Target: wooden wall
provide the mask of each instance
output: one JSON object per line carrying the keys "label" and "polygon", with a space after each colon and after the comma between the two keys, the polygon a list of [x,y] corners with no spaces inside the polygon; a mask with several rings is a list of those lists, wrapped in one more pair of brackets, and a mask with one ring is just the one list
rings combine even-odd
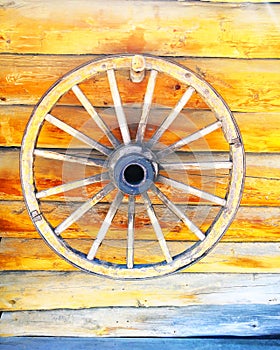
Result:
{"label": "wooden wall", "polygon": [[[172,337],[238,335],[280,335],[280,246],[280,12],[280,4],[263,2],[167,1],[86,1],[0,0],[0,180],[1,292],[0,307],[3,312],[0,325],[1,336],[112,336],[168,336]],[[159,279],[137,282],[112,281],[80,272],[53,253],[35,231],[26,211],[21,192],[19,173],[19,150],[24,129],[33,108],[45,91],[60,77],[73,68],[96,57],[116,53],[147,53],[170,58],[185,65],[201,75],[215,87],[228,103],[240,127],[246,150],[247,170],[244,195],[237,217],[219,245],[203,260],[182,273]],[[95,104],[100,108],[106,107],[107,101],[101,95]],[[49,203],[49,211],[60,206],[58,201]],[[75,108],[69,100],[61,109]],[[50,146],[46,137],[44,146]],[[70,238],[75,239],[75,230]]]}

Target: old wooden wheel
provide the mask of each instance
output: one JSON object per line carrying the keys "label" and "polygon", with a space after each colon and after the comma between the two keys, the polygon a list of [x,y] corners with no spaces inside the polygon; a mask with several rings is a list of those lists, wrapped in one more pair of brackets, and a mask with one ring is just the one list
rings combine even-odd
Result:
{"label": "old wooden wheel", "polygon": [[[28,210],[35,227],[54,251],[71,263],[86,271],[114,278],[134,279],[158,276],[168,274],[193,264],[206,255],[222,236],[232,221],[239,205],[243,188],[244,172],[244,152],[239,130],[227,105],[219,95],[209,84],[186,67],[153,56],[122,55],[108,57],[89,62],[67,74],[51,87],[35,108],[26,129],[22,144],[21,159],[21,176],[23,192]],[[184,123],[174,131],[172,127],[181,114],[196,112],[183,108],[196,106],[191,99],[201,102],[214,119],[208,124],[189,131],[184,130]],[[102,81],[107,83],[115,113],[115,127],[93,106],[97,84]],[[63,105],[67,98],[77,100],[90,122],[94,124],[93,135],[88,135],[75,124],[80,118],[57,112],[57,106]],[[67,150],[44,148],[39,145],[45,127],[57,130],[53,135],[69,136],[85,145],[77,148],[70,143]],[[99,228],[90,234],[85,247],[74,246],[72,227],[85,217],[94,220],[100,209]],[[164,84],[170,80],[175,88],[168,109],[158,103],[156,86],[161,80]],[[49,169],[61,167],[63,175],[59,184],[48,181],[48,173],[43,173],[44,186],[39,183],[37,173],[41,171],[40,162],[47,159]],[[48,200],[62,194],[59,201],[51,202],[53,206],[63,201],[72,208],[70,213],[64,215],[62,205],[60,222],[52,218],[52,212],[47,210]],[[215,133],[220,133],[226,147],[221,154],[209,146],[209,141]],[[93,170],[92,175],[69,180],[65,173],[71,174],[77,166]],[[67,194],[78,189],[84,189],[86,196],[77,201]],[[166,217],[171,214],[176,230],[166,231]],[[140,111],[138,121],[130,120],[126,109],[128,105],[134,114]],[[143,98],[136,102],[132,97],[140,88],[144,88]],[[115,218],[121,210],[123,225],[114,227]],[[154,259],[149,258],[149,249],[156,246],[159,250]],[[210,147],[201,149],[190,146],[205,139],[204,143]],[[161,119],[151,122],[154,107]],[[118,73],[126,83],[123,89],[118,82]],[[179,202],[186,194],[188,197],[183,207]],[[151,226],[153,232],[146,235],[145,226]],[[203,185],[206,177],[213,192]],[[157,209],[165,206],[164,214],[158,214]],[[223,192],[217,183],[223,178]],[[192,182],[192,177],[200,179],[195,186]],[[94,136],[97,129],[103,136]],[[142,249],[136,248],[140,240]],[[113,226],[113,234],[107,236]],[[121,229],[126,233],[119,237]],[[81,231],[85,232],[84,226],[80,225]],[[122,242],[121,249],[116,242]]]}

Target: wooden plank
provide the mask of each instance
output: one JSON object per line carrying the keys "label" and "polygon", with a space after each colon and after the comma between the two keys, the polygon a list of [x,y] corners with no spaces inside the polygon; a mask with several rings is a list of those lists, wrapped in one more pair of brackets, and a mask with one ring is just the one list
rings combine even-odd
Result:
{"label": "wooden plank", "polygon": [[[232,224],[222,239],[225,242],[280,242],[280,224],[279,220],[280,214],[280,207],[241,207],[238,212]],[[40,238],[32,223],[27,212],[25,205],[22,201],[2,201],[0,204],[0,237],[13,238]],[[83,223],[82,227],[76,224],[70,227],[64,234],[64,238],[82,238],[95,237],[100,224],[98,217],[104,217],[108,208],[107,204],[100,204],[97,211],[98,215],[88,217]],[[177,219],[162,206],[157,206],[156,210],[161,219],[163,227],[163,231],[167,240],[185,240],[191,237],[194,238],[184,226],[177,223]],[[67,217],[68,213],[57,201],[52,203],[46,203],[45,208],[46,212],[52,214],[50,218],[53,223],[57,225]],[[183,207],[186,211],[187,215],[192,219],[196,218],[196,223],[204,221],[199,225],[203,232],[215,217],[217,210],[213,207],[203,221],[197,216],[197,208],[194,206],[187,206],[187,208]],[[120,239],[126,236],[127,215],[124,212],[117,216],[118,222],[123,224],[115,224],[115,229],[108,232],[107,238],[111,239],[115,238]],[[155,236],[147,219],[143,213],[136,221],[136,230],[140,232],[142,239],[150,239]],[[200,208],[204,214],[208,208]],[[77,206],[71,205],[73,210]]]}
{"label": "wooden plank", "polygon": [[280,334],[280,305],[266,306],[256,304],[250,305],[232,305],[225,306],[200,306],[157,308],[107,308],[101,309],[45,311],[41,312],[34,311],[3,313],[1,320],[1,336],[57,336],[102,337],[179,337],[222,336],[259,336]]}
{"label": "wooden plank", "polygon": [[[245,148],[247,152],[279,152],[280,126],[280,113],[233,113],[241,132]],[[32,112],[33,106],[2,106],[0,108],[0,121],[1,125],[0,132],[0,146],[20,146],[25,127]],[[89,135],[98,139],[102,138],[102,142],[106,145],[110,144],[92,123],[88,123],[88,115],[80,108],[74,107],[60,106],[55,109],[56,115],[74,127],[81,129],[85,123]],[[189,122],[189,126],[183,118],[178,118],[174,127],[179,135],[181,130],[185,130],[185,136],[188,131],[187,127],[192,127],[202,128],[212,120],[212,113],[204,110],[189,110],[182,113]],[[66,134],[61,133],[58,129],[46,123],[38,142],[38,146],[51,148],[64,147],[68,147],[71,141],[71,137]],[[226,150],[226,145],[219,136],[219,133],[212,133],[205,139],[212,150]],[[108,125],[114,127],[115,119],[110,109],[98,109],[98,112],[104,116]],[[131,114],[130,129],[133,134],[137,122],[137,118]],[[195,142],[191,144],[192,150],[197,150],[205,148],[205,144]],[[172,141],[172,135],[168,134],[167,143]]]}
{"label": "wooden plank", "polygon": [[[273,3],[278,3],[278,0],[264,1],[266,0],[254,0],[250,1],[242,0],[202,0],[200,1],[210,2],[221,3],[219,2],[228,3],[253,3],[258,4],[256,3],[264,4],[268,6],[271,6],[268,4]],[[187,0],[180,0],[183,1],[189,1]]]}
{"label": "wooden plank", "polygon": [[[35,173],[37,190],[41,191],[55,186],[93,176],[100,173],[100,167],[89,167],[75,163],[63,162],[59,160],[47,159],[37,156],[35,164]],[[0,198],[4,200],[12,199],[22,199],[19,174],[17,154],[13,151],[7,153],[2,149],[4,156],[0,168],[0,180],[3,175],[3,188],[0,194]],[[195,186],[203,189],[208,192],[224,198],[225,197],[227,188],[229,181],[227,174],[229,170],[222,170],[222,175],[218,170],[216,175],[215,171],[206,172],[202,177],[199,170],[188,175],[188,182],[191,186]],[[65,202],[66,205],[68,201],[84,201],[99,191],[105,182],[98,182],[86,187],[82,186],[66,193],[62,192],[42,199],[42,204],[45,199],[51,201],[56,200]],[[186,193],[183,195],[180,190],[174,190],[170,195],[170,199],[176,202],[184,203],[188,202],[192,203],[209,204],[206,200],[201,199],[197,196]],[[176,170],[167,172],[171,177],[184,180],[187,175],[186,171],[181,171],[179,175]],[[112,201],[116,193],[116,190],[101,201],[105,202]],[[153,199],[153,203],[162,203],[154,194]],[[88,157],[89,153],[80,151],[79,155]],[[167,185],[161,185],[159,182],[158,186],[161,188],[166,188],[169,193]],[[214,174],[216,178],[214,182],[213,179]],[[137,201],[141,202],[141,197]],[[15,159],[15,163],[11,162]]]}
{"label": "wooden plank", "polygon": [[[19,106],[4,106],[0,108],[1,126],[1,131],[0,142],[4,146],[13,146],[20,145],[25,127],[31,114],[32,108]],[[215,119],[212,112],[202,110],[198,111],[192,111],[186,110],[180,115],[161,139],[162,142],[168,145],[212,123]],[[98,141],[107,146],[112,147],[112,145],[101,130],[96,125],[83,108],[60,106],[52,110],[52,114],[70,126]],[[74,148],[85,148],[85,143],[79,142],[77,138],[72,137],[69,133],[65,132],[46,121],[41,131],[38,141],[38,147],[59,148],[68,148],[72,146]],[[228,146],[223,135],[221,128],[194,142],[189,146],[193,150],[201,151],[210,149],[217,150],[228,150]],[[115,114],[113,109],[109,108],[108,109],[98,108],[97,111],[106,122],[108,126],[120,141],[122,141],[119,129],[117,127]],[[151,113],[151,120],[148,125],[145,139],[150,139],[163,118],[169,111],[165,109],[154,109]],[[131,136],[134,140],[140,118],[141,108],[125,108],[126,118],[128,123]],[[274,133],[277,139],[278,126],[278,122],[273,113],[272,121],[276,122],[272,131],[272,139]],[[25,115],[19,115],[22,110]],[[266,118],[262,117],[261,122]]]}
{"label": "wooden plank", "polygon": [[[187,272],[200,272],[247,273],[280,273],[280,252],[278,243],[220,243],[212,252],[199,262],[187,269]],[[69,271],[77,269],[52,252],[42,240],[34,239],[18,239],[2,238],[0,248],[1,270],[11,271],[12,270],[38,270]],[[125,241],[117,240],[105,240],[99,249],[96,257],[101,260],[105,260],[114,263],[125,263],[126,257]],[[148,261],[151,263],[164,260],[161,250],[157,241],[135,241],[135,264],[142,264]],[[67,242],[76,249],[88,254],[93,240],[72,239]],[[178,242],[167,242],[171,252],[177,254],[186,249],[186,243]]]}
{"label": "wooden plank", "polygon": [[106,279],[80,272],[27,272],[20,271],[16,272],[0,272],[1,280],[0,294],[1,292],[0,308],[3,311],[43,310],[62,309],[76,309],[106,307],[166,307],[170,306],[183,307],[193,305],[220,305],[259,304],[270,305],[279,304],[280,296],[280,275],[276,274],[205,274],[201,273],[187,274],[182,273],[158,279],[151,279],[144,281],[120,281]]}
{"label": "wooden plank", "polygon": [[[257,206],[275,206],[279,206],[280,194],[280,188],[278,185],[280,177],[279,158],[280,154],[246,154],[247,171],[246,175],[245,188],[243,196],[242,205]],[[52,160],[46,160],[41,158],[37,165],[36,179],[38,189],[43,190],[61,184],[63,177],[63,182],[67,182],[89,176],[94,175],[97,171],[93,168],[86,168],[83,166],[70,164],[71,168],[67,164]],[[0,170],[0,179],[2,186],[0,193],[0,200],[22,200],[19,171],[19,149],[8,149],[0,148],[0,155],[1,159]],[[224,197],[227,186],[227,177],[223,176],[216,177],[216,181],[213,183],[213,173],[202,177],[194,172],[192,176],[188,172],[188,181],[193,186],[203,187],[206,191]],[[94,193],[99,188],[99,184],[89,186],[86,191],[76,190],[67,193],[67,198],[60,194],[48,198],[48,200],[67,200],[75,201],[84,200]],[[198,198],[193,196],[187,197],[182,195],[181,191],[174,191],[168,195],[176,202],[185,203],[189,201],[197,204]],[[213,154],[217,159],[224,154]],[[154,198],[156,204],[161,202],[159,201]],[[172,172],[171,177],[175,175]]]}
{"label": "wooden plank", "polygon": [[[279,112],[279,88],[280,82],[279,61],[275,59],[261,60],[238,60],[215,58],[177,58],[177,62],[193,70],[214,86],[227,102],[232,111],[247,112]],[[55,81],[70,70],[89,60],[96,58],[96,56],[34,56],[0,55],[0,101],[1,105],[22,104],[36,104],[40,98]],[[185,88],[171,78],[166,77],[162,79],[157,79],[154,102],[159,106],[169,105],[174,106],[182,94]],[[94,78],[94,89],[90,80],[82,85],[83,90],[95,106],[108,107],[113,104],[108,83],[106,76],[102,74]],[[147,79],[136,85],[129,80],[129,75],[124,72],[118,74],[117,78],[121,96],[124,102],[133,104],[143,100],[146,87]],[[188,108],[206,108],[205,103],[195,93],[188,104]],[[68,93],[61,99],[60,103],[66,105],[77,105],[78,101],[73,93]]]}
{"label": "wooden plank", "polygon": [[209,339],[198,338],[194,339],[188,338],[183,339],[175,338],[131,338],[118,338],[102,339],[57,337],[16,337],[8,338],[1,338],[0,349],[16,348],[19,349],[29,349],[44,350],[48,349],[55,350],[63,349],[74,350],[81,347],[84,350],[91,350],[92,348],[106,350],[125,350],[129,349],[138,350],[146,350],[163,348],[166,350],[184,350],[189,347],[193,350],[198,350],[202,348],[205,350],[213,350],[225,348],[229,350],[278,350],[280,343],[280,339],[218,339],[211,338]]}
{"label": "wooden plank", "polygon": [[[279,57],[279,25],[277,20],[280,16],[280,8],[278,4],[269,5],[265,4],[251,4],[247,6],[240,4],[210,4],[197,1],[193,2],[179,2],[167,1],[163,3],[159,1],[113,1],[109,8],[102,0],[91,1],[85,0],[79,2],[63,0],[58,3],[51,3],[35,0],[24,2],[19,0],[12,2],[4,1],[1,11],[1,34],[0,51],[14,53],[73,54],[89,54],[93,52],[100,54],[108,54],[124,52],[148,52],[159,55],[191,56],[265,58],[274,58]],[[67,7],[67,15],[64,14]]]}

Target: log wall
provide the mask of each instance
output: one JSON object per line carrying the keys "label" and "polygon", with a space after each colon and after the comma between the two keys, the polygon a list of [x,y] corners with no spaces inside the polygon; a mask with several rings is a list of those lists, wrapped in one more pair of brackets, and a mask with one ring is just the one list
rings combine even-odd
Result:
{"label": "log wall", "polygon": [[[280,334],[279,286],[280,278],[280,19],[280,3],[229,1],[128,1],[120,0],[112,1],[66,0],[54,1],[32,0],[0,0],[0,229],[1,281],[0,308],[3,312],[0,325],[1,336],[90,336],[94,337],[159,336],[177,337],[230,335],[247,336],[259,336]],[[123,282],[104,279],[80,272],[54,254],[45,244],[33,228],[24,205],[19,178],[19,152],[24,129],[34,106],[46,90],[61,76],[77,66],[94,58],[117,53],[146,53],[169,58],[190,68],[211,83],[228,103],[240,127],[246,152],[247,168],[244,194],[237,217],[219,245],[203,260],[189,269],[170,277],[140,282]],[[41,147],[54,148],[65,146],[70,142],[49,127],[39,141]],[[94,105],[102,111],[109,107],[112,101],[104,92],[108,87],[101,77]],[[70,116],[84,114],[70,95],[57,108]],[[64,214],[58,197],[46,203],[47,208],[59,220]],[[86,237],[78,234],[74,225],[67,235],[80,246],[88,244]],[[120,94],[133,104],[145,91],[140,87],[132,97],[124,87]],[[158,90],[172,92],[173,102],[178,100],[172,81],[167,81]],[[196,110],[206,109],[202,101],[193,99],[191,117],[196,119]],[[221,153],[225,151],[225,144],[209,140],[214,150]],[[57,183],[57,173],[50,174],[52,183]],[[119,86],[128,84],[125,78],[120,77]],[[171,232],[170,241],[178,237],[178,232]],[[41,167],[47,171],[49,163],[42,161]],[[153,250],[146,253],[156,259],[157,253]],[[96,232],[96,223],[89,222],[90,227]],[[101,203],[99,210],[104,212],[106,203]],[[118,249],[111,254],[118,260]],[[85,91],[90,93],[90,85]]]}

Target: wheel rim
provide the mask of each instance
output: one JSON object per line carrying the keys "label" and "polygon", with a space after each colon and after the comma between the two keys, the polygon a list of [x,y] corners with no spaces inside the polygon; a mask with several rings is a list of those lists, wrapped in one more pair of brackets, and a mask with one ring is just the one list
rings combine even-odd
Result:
{"label": "wheel rim", "polygon": [[[21,159],[21,176],[23,192],[29,213],[37,230],[55,252],[76,266],[86,271],[114,278],[129,279],[145,278],[165,275],[189,266],[199,260],[209,252],[223,235],[235,216],[242,194],[244,178],[244,150],[239,130],[229,109],[224,101],[210,85],[187,68],[156,57],[146,56],[122,55],[89,62],[64,76],[44,95],[34,110],[25,132],[22,144]],[[195,93],[202,97],[216,118],[214,122],[172,143],[157,149],[161,139]],[[34,161],[41,158],[68,164],[71,162],[96,167],[102,172],[90,177],[51,187],[45,190],[38,190],[35,184]],[[70,245],[63,235],[66,230],[113,191],[116,192],[98,232],[87,253],[80,251]],[[191,143],[208,135],[218,129],[221,130],[229,148],[228,155],[229,159],[225,161],[172,163],[166,161],[168,157]],[[149,139],[145,139],[157,80],[159,74],[168,75],[187,88],[169,114],[163,120]],[[99,182],[101,188],[55,227],[46,219],[41,203],[46,197],[84,186]],[[108,146],[88,136],[56,117],[51,111],[65,94],[70,92],[74,94],[109,142]],[[79,140],[100,154],[99,158],[85,158],[37,148],[37,140],[46,122]],[[135,232],[136,206],[139,197],[148,216],[163,257],[162,261],[142,263],[135,263]],[[78,85],[93,78],[99,74],[103,74],[107,77],[112,97],[120,138],[110,129]],[[142,82],[145,74],[149,74],[142,106],[142,110],[135,137],[131,137],[131,126],[127,119],[116,80],[117,71],[130,71],[130,78],[135,85]],[[203,199],[220,209],[206,231],[197,226],[168,196],[160,186],[165,186]],[[163,233],[162,224],[158,218],[151,197],[151,193],[197,237],[197,241],[174,254],[169,250],[169,243]],[[222,169],[228,170],[228,186],[224,198],[177,180],[164,173],[175,170],[180,171]],[[127,214],[125,260],[120,263],[95,258],[122,203],[125,203]]]}

